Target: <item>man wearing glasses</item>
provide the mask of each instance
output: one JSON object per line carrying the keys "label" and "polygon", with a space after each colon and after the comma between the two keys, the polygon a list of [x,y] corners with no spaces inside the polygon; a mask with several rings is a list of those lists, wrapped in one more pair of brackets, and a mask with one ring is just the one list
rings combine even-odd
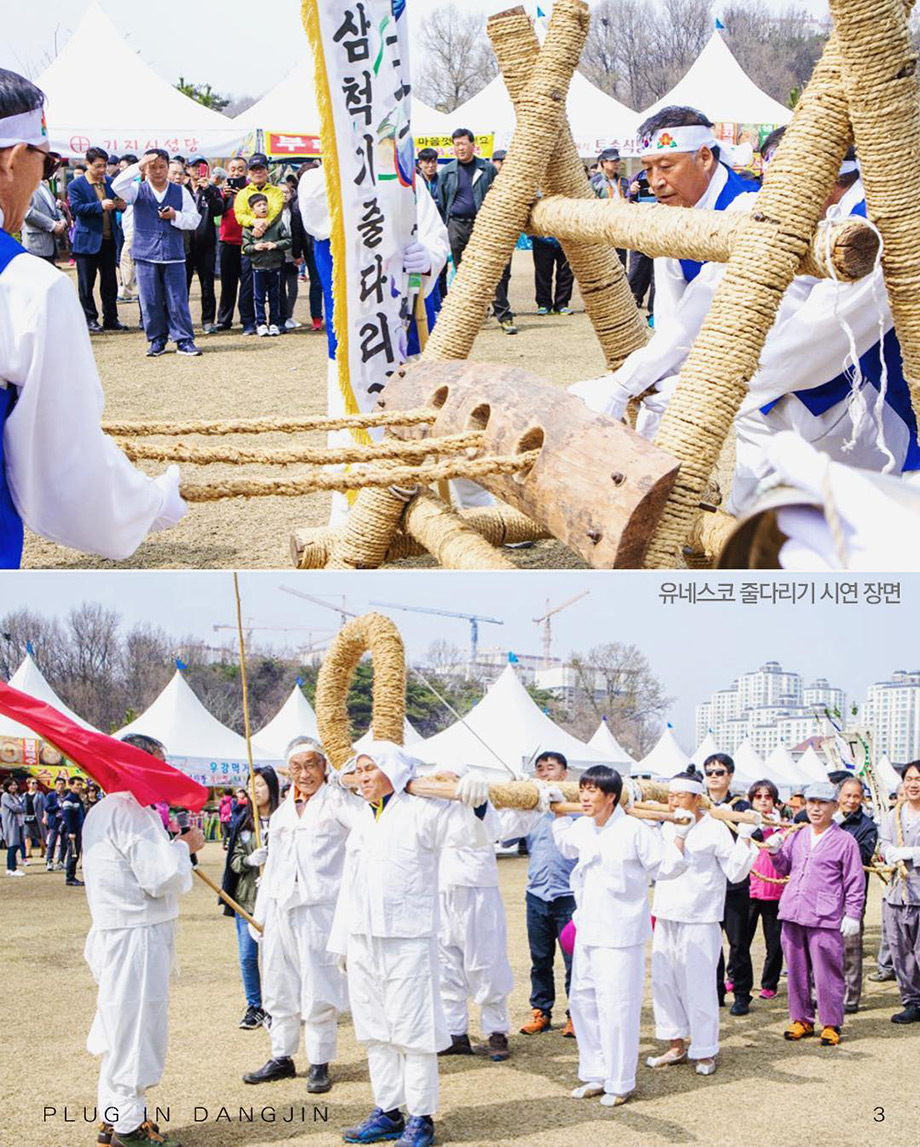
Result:
{"label": "man wearing glasses", "polygon": [[59,543],[116,560],[128,558],[150,532],[177,524],[187,511],[179,493],[179,467],[172,467],[155,480],[135,468],[99,426],[104,400],[82,310],[69,282],[45,261],[30,256],[15,239],[39,182],[53,173],[61,159],[49,151],[40,90],[18,74],[0,68],[0,384],[0,568],[18,568],[21,562],[25,523],[34,532]]}
{"label": "man wearing glasses", "polygon": [[[720,1006],[724,1005],[726,992],[734,992],[734,1002],[730,1010],[732,1016],[748,1015],[752,995],[753,983],[753,971],[750,949],[749,923],[750,881],[746,876],[741,882],[728,882],[722,928],[730,942],[727,975],[724,953],[720,953],[717,975],[717,988]],[[728,754],[717,753],[708,757],[704,763],[705,783],[709,799],[713,805],[726,805],[738,812],[749,810],[751,805],[741,796],[732,796],[730,791],[735,769],[734,761]]]}

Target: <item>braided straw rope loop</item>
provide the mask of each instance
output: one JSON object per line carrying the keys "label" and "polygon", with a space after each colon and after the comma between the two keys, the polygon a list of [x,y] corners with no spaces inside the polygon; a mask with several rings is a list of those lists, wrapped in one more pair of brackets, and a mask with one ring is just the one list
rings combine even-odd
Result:
{"label": "braided straw rope loop", "polygon": [[329,760],[336,769],[341,769],[354,753],[347,709],[348,689],[356,667],[364,654],[370,651],[373,661],[374,678],[373,685],[372,729],[375,740],[389,740],[401,746],[404,734],[406,675],[405,651],[399,630],[389,618],[373,612],[349,620],[339,631],[325,655],[318,676],[315,697],[315,707],[320,737]]}

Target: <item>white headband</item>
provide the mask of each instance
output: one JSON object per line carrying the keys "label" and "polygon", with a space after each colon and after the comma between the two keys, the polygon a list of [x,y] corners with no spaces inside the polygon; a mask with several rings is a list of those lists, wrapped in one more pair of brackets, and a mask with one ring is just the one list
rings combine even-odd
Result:
{"label": "white headband", "polygon": [[686,778],[675,778],[669,782],[669,787],[668,791],[671,793],[689,793],[697,795],[703,795],[703,786],[701,782]]}
{"label": "white headband", "polygon": [[686,126],[661,128],[650,135],[642,137],[639,141],[638,156],[644,158],[656,157],[669,152],[682,153],[686,152],[694,153],[704,146],[711,149],[720,146],[713,134],[711,127],[700,125],[690,125]]}
{"label": "white headband", "polygon": [[48,133],[43,109],[39,107],[30,111],[0,119],[0,148],[6,148],[24,144],[41,147],[48,145]]}
{"label": "white headband", "polygon": [[323,749],[319,742],[314,739],[307,736],[301,736],[293,739],[288,745],[285,751],[285,762],[289,763],[292,757],[305,753],[310,753],[325,758]]}
{"label": "white headband", "polygon": [[839,176],[843,176],[860,171],[858,160],[854,159],[849,160],[845,159],[841,164],[839,171]]}

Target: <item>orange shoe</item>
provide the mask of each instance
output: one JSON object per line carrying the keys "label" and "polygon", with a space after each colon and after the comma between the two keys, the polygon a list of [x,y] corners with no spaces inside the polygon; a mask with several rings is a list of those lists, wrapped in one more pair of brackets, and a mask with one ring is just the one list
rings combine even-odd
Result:
{"label": "orange shoe", "polygon": [[836,1027],[828,1025],[823,1027],[821,1034],[821,1046],[837,1046],[840,1041],[840,1030]]}
{"label": "orange shoe", "polygon": [[576,1035],[572,1020],[570,1016],[567,1016],[566,1022],[561,1035],[565,1038],[570,1038],[575,1039]]}
{"label": "orange shoe", "polygon": [[527,1035],[538,1034],[551,1029],[551,1015],[538,1008],[534,1008],[532,1020],[520,1028],[520,1033]]}
{"label": "orange shoe", "polygon": [[806,1021],[796,1020],[791,1023],[784,1033],[784,1038],[791,1041],[796,1041],[814,1034],[814,1024]]}

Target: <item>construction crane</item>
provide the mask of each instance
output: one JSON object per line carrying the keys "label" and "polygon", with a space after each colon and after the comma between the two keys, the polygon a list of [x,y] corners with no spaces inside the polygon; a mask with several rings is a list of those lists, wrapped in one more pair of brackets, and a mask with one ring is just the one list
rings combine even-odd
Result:
{"label": "construction crane", "polygon": [[342,605],[338,606],[331,602],[288,586],[280,586],[282,591],[309,601],[314,604],[333,611],[340,614],[340,625],[345,626],[347,618],[360,616],[354,612],[347,609],[345,594],[341,599]]}
{"label": "construction crane", "polygon": [[543,626],[543,668],[547,669],[551,666],[552,628],[551,618],[556,614],[589,594],[591,590],[585,590],[551,609],[549,599],[546,600],[546,613],[541,617],[532,619],[535,623]]}
{"label": "construction crane", "polygon": [[[313,634],[323,635],[335,633],[335,630],[319,629],[312,627],[299,627],[271,626],[244,624],[244,631],[248,646],[250,639],[250,634],[255,631],[299,632],[308,634],[308,641],[304,644],[298,645],[298,652],[307,653],[323,648],[329,644],[329,638],[324,636],[318,641],[313,640]],[[212,629],[216,632],[224,630],[238,632],[237,624],[213,624]]]}
{"label": "construction crane", "polygon": [[478,627],[480,622],[496,624],[505,624],[502,620],[484,616],[425,607],[417,607],[377,601],[372,601],[370,604],[399,610],[424,613],[466,620],[470,623],[470,664],[476,664],[478,653],[478,640],[479,632]]}

